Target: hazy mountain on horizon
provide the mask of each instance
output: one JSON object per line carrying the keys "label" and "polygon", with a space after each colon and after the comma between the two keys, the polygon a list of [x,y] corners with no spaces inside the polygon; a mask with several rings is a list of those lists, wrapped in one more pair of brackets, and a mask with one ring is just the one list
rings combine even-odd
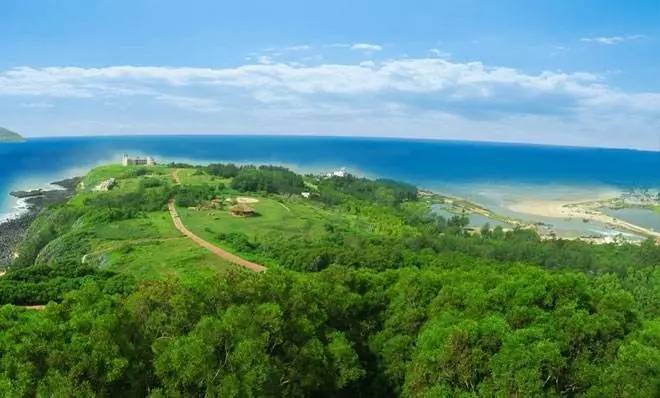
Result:
{"label": "hazy mountain on horizon", "polygon": [[0,142],[20,142],[25,141],[25,138],[18,133],[2,127],[0,127]]}

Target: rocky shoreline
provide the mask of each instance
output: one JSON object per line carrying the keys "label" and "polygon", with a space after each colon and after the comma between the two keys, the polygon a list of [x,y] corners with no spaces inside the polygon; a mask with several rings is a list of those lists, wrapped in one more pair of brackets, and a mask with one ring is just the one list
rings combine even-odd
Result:
{"label": "rocky shoreline", "polygon": [[67,179],[51,183],[64,189],[45,190],[39,189],[28,191],[20,191],[12,192],[11,195],[24,200],[27,206],[27,212],[15,218],[0,223],[0,268],[4,267],[11,263],[15,248],[25,236],[30,225],[34,221],[41,210],[50,205],[64,201],[71,197],[75,194],[75,188],[82,178],[78,177]]}

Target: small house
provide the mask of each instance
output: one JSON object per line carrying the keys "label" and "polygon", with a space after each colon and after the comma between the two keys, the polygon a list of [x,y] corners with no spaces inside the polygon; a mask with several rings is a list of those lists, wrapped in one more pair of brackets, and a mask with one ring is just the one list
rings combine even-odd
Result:
{"label": "small house", "polygon": [[243,203],[239,203],[229,208],[230,211],[234,216],[247,217],[256,215],[256,211],[254,209],[247,205]]}

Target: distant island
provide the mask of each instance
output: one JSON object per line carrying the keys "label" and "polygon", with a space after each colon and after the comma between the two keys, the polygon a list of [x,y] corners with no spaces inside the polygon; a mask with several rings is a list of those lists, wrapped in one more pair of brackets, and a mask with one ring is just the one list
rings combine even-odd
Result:
{"label": "distant island", "polygon": [[19,134],[8,129],[1,127],[0,128],[0,142],[24,142],[25,138]]}

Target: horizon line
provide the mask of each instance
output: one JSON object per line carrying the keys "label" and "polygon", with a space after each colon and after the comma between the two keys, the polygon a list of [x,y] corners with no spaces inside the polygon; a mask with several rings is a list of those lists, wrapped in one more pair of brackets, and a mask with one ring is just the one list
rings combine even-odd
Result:
{"label": "horizon line", "polygon": [[145,133],[131,134],[113,133],[111,134],[56,135],[21,135],[26,139],[71,138],[87,138],[138,137],[202,137],[206,136],[249,137],[278,137],[331,138],[393,140],[420,141],[470,143],[494,145],[531,146],[544,147],[553,147],[567,149],[590,149],[613,150],[631,151],[660,153],[660,135],[657,149],[629,147],[601,146],[580,145],[574,144],[570,145],[562,144],[526,142],[522,141],[492,140],[477,140],[433,137],[415,136],[388,136],[354,135],[315,134],[305,133],[285,133],[287,134],[267,133]]}

